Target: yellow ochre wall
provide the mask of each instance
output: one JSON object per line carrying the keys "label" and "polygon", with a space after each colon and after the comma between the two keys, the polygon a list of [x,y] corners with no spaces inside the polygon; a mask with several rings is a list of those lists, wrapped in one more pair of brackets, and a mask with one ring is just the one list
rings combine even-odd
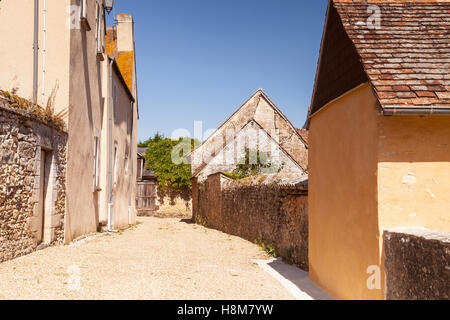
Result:
{"label": "yellow ochre wall", "polygon": [[378,179],[379,219],[380,225],[383,229],[408,226],[421,227],[444,232],[450,232],[450,116],[440,116],[423,117],[410,116],[380,117],[379,126],[379,148]]}
{"label": "yellow ochre wall", "polygon": [[[332,102],[312,117],[310,130],[309,169],[309,241],[310,277],[336,299],[384,299],[384,271],[383,230],[399,227],[422,227],[447,233],[450,229],[450,116],[383,116],[376,106],[376,99],[369,85],[364,84]],[[366,282],[372,274],[367,272],[369,266],[379,266],[381,273],[381,289],[369,289]]]}
{"label": "yellow ochre wall", "polygon": [[312,117],[310,128],[309,161],[309,246],[310,278],[336,299],[383,299],[383,290],[368,290],[367,279],[371,276],[367,272],[368,266],[380,264],[379,234],[377,204],[377,118],[379,112],[376,108],[376,102],[369,85],[365,84],[328,105]]}

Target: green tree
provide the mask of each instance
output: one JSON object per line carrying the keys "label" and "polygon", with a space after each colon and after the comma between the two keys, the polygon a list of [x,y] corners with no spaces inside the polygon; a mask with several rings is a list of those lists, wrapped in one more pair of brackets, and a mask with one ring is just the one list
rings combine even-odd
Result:
{"label": "green tree", "polygon": [[[139,144],[139,146],[148,148],[145,155],[147,169],[151,169],[157,178],[158,188],[158,195],[162,204],[167,196],[173,205],[176,198],[181,198],[187,202],[191,200],[192,195],[191,173],[191,165],[187,163],[186,158],[187,153],[190,152],[197,142],[193,139],[189,138],[181,138],[177,140],[166,138],[161,134],[158,133],[153,137],[144,142]],[[176,156],[173,155],[175,151]]]}

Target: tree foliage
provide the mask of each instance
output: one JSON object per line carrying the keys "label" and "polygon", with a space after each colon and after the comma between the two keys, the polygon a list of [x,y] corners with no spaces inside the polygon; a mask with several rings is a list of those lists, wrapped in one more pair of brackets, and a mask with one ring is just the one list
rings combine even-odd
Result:
{"label": "tree foliage", "polygon": [[[166,138],[161,134],[157,133],[154,137],[140,143],[139,146],[148,148],[145,155],[146,165],[147,169],[151,169],[157,178],[158,190],[158,195],[162,204],[167,196],[173,205],[176,198],[181,198],[187,202],[191,200],[192,188],[191,179],[191,168],[185,158],[187,154],[194,146],[196,140],[189,138],[181,138],[177,140]],[[174,152],[179,156],[180,161],[174,161]]]}

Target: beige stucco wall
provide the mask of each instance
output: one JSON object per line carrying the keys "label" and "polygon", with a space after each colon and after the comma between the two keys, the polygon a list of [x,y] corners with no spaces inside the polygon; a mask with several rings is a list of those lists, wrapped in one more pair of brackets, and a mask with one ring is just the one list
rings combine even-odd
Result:
{"label": "beige stucco wall", "polygon": [[[107,219],[107,207],[108,129],[109,62],[105,54],[102,62],[97,56],[97,42],[96,25],[97,1],[87,1],[87,15],[91,31],[86,31],[79,25],[79,10],[80,0],[46,0],[46,16],[44,20],[44,0],[39,0],[39,21],[38,102],[45,106],[53,88],[58,87],[55,103],[55,111],[65,111],[68,129],[67,166],[67,195],[65,225],[65,241],[68,242],[82,235],[95,232],[99,223]],[[33,98],[33,45],[34,23],[34,2],[29,0],[0,1],[0,33],[4,35],[11,34],[9,44],[0,46],[0,58],[2,70],[0,74],[0,89],[17,90],[17,94],[26,98]],[[137,114],[135,105],[134,110],[134,130],[131,138],[124,132],[121,124],[114,128],[115,140],[119,141],[120,155],[124,155],[127,147],[129,153],[133,154],[129,162],[136,161],[136,147],[132,153],[129,149],[131,144],[137,145]],[[124,181],[120,181],[116,186],[116,211],[125,217],[128,226],[128,211],[130,183],[128,177],[123,176]],[[94,190],[94,135],[100,136],[100,190]],[[118,111],[130,112],[131,100],[125,93],[122,83],[117,78],[119,102]],[[128,175],[131,168],[125,168],[124,156],[118,161],[119,175]],[[136,82],[134,74],[132,93],[137,96]],[[120,226],[125,226],[124,219],[118,217]],[[132,214],[135,204],[131,201]],[[45,94],[41,96],[42,88],[45,88]],[[132,189],[134,199],[135,185]]]}
{"label": "beige stucco wall", "polygon": [[[82,235],[95,232],[98,226],[100,209],[99,202],[99,193],[95,192],[93,176],[94,168],[94,138],[95,132],[102,132],[101,138],[105,139],[102,123],[102,113],[105,107],[102,92],[102,81],[108,81],[102,78],[102,62],[98,60],[96,54],[97,50],[96,27],[96,1],[87,1],[88,21],[92,29],[91,31],[86,31],[82,28],[71,29],[70,36],[70,93],[69,102],[70,106],[69,123],[67,190],[68,194],[66,224],[66,242]],[[80,1],[72,0],[72,4],[76,5]]]}
{"label": "beige stucco wall", "polygon": [[383,299],[383,290],[368,290],[367,281],[370,275],[366,273],[370,265],[380,266],[379,234],[377,203],[377,118],[379,112],[376,108],[376,101],[369,86],[366,84],[333,102],[311,118],[309,153],[309,245],[310,278],[335,298],[342,299]]}
{"label": "beige stucco wall", "polygon": [[379,124],[379,144],[378,185],[379,211],[380,227],[385,228],[393,228],[402,226],[417,226],[439,231],[450,232],[450,116],[437,116],[421,117],[417,116],[401,117],[396,117],[381,117]]}
{"label": "beige stucco wall", "polygon": [[[38,103],[45,106],[53,89],[58,87],[55,103],[55,110],[67,110],[69,103],[69,81],[70,37],[70,0],[46,0],[46,17],[44,21],[44,0],[39,0],[39,35],[38,68]],[[0,64],[1,68],[0,79],[0,88],[9,91],[16,89],[19,96],[29,99],[33,98],[33,54],[34,32],[34,1],[26,0],[0,1],[0,32],[3,40],[0,49]],[[47,32],[44,37],[44,26]],[[44,87],[44,95],[41,94]],[[43,76],[45,70],[45,78]]]}
{"label": "beige stucco wall", "polygon": [[[113,223],[114,228],[121,229],[128,227],[129,223],[129,210],[128,212],[130,183],[134,183],[134,179],[130,179],[130,165],[136,160],[130,158],[131,145],[130,134],[131,130],[126,128],[131,124],[129,116],[132,116],[131,103],[130,99],[126,92],[124,87],[116,73],[114,73],[114,83],[117,88],[117,102],[119,107],[117,110],[117,116],[113,124],[113,144],[117,145],[117,170],[116,175],[117,179],[113,183],[113,202],[114,206]],[[133,219],[136,217],[133,214]]]}

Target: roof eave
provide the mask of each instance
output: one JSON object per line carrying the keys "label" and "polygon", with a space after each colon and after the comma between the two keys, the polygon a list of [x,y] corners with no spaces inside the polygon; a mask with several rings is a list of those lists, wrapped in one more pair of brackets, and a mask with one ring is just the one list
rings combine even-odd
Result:
{"label": "roof eave", "polygon": [[450,107],[442,106],[384,106],[382,109],[382,113],[384,116],[407,115],[416,115],[420,116],[427,115],[450,115]]}

